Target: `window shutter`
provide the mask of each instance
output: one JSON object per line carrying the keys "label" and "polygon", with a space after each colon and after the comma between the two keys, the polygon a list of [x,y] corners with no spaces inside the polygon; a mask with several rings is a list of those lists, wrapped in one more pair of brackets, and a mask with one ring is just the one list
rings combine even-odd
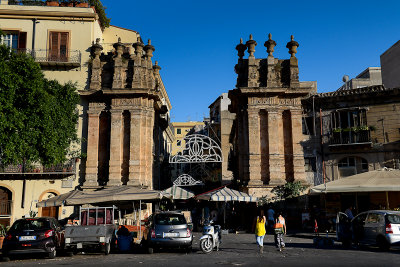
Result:
{"label": "window shutter", "polygon": [[27,33],[28,32],[20,32],[19,34],[18,45],[18,49],[26,49]]}
{"label": "window shutter", "polygon": [[50,49],[49,53],[51,58],[55,57],[56,58],[57,58],[59,51],[59,33],[57,32],[50,32]]}
{"label": "window shutter", "polygon": [[64,59],[68,56],[68,33],[62,32],[64,33],[60,33],[60,57]]}

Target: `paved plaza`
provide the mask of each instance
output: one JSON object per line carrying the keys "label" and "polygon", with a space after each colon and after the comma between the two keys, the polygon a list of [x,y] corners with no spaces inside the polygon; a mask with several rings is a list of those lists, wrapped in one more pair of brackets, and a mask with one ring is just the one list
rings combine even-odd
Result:
{"label": "paved plaza", "polygon": [[285,236],[286,248],[281,252],[277,251],[273,244],[273,236],[269,235],[264,240],[265,246],[264,253],[259,255],[255,241],[254,236],[250,234],[231,234],[223,236],[223,243],[219,252],[214,251],[207,255],[198,250],[198,239],[199,233],[197,233],[194,240],[193,252],[188,254],[182,251],[161,251],[151,255],[138,251],[127,254],[111,254],[107,256],[99,254],[79,254],[72,257],[68,257],[60,256],[53,260],[40,258],[35,259],[27,258],[20,260],[15,260],[6,263],[2,261],[1,266],[93,266],[105,266],[109,267],[114,266],[190,266],[276,266],[279,264],[281,266],[397,266],[400,260],[400,248],[395,248],[387,252],[380,251],[376,248],[370,247],[363,247],[359,249],[343,249],[339,244],[335,244],[332,248],[320,249],[314,247],[313,244],[312,236]]}

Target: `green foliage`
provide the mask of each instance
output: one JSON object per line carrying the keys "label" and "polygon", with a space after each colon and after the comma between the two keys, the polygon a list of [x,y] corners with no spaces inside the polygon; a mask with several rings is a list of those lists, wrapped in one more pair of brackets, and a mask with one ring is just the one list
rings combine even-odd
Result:
{"label": "green foliage", "polygon": [[292,198],[300,196],[303,191],[307,189],[307,186],[303,185],[302,185],[300,181],[295,181],[297,182],[289,182],[283,185],[280,185],[273,188],[271,192],[275,194],[276,197],[273,199],[278,200],[283,200]]}
{"label": "green foliage", "polygon": [[76,106],[79,102],[79,96],[75,85],[70,83],[63,85],[53,80],[47,80],[44,76],[40,67],[31,56],[24,53],[17,53],[2,44],[0,50],[0,158],[2,163],[7,164],[26,162],[39,162],[45,165],[64,163],[72,143],[78,141],[76,131],[78,116]]}
{"label": "green foliage", "polygon": [[8,232],[9,228],[10,228],[9,226],[5,226],[1,224],[0,225],[0,237],[5,237],[7,232]]}
{"label": "green foliage", "polygon": [[98,14],[101,27],[104,29],[104,28],[108,28],[110,25],[110,20],[106,15],[105,11],[106,7],[103,6],[100,0],[88,0],[88,3],[92,6],[94,6],[97,14]]}

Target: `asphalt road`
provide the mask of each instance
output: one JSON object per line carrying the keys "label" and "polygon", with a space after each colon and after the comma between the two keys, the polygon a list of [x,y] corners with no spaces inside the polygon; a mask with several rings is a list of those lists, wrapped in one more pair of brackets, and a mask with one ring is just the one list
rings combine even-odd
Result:
{"label": "asphalt road", "polygon": [[263,254],[259,254],[254,236],[250,234],[234,234],[224,235],[220,251],[214,251],[210,254],[203,254],[198,248],[198,234],[194,238],[193,252],[188,254],[182,251],[161,251],[151,255],[138,251],[127,254],[111,254],[107,256],[99,254],[79,254],[72,257],[66,257],[60,256],[53,260],[41,258],[27,258],[15,260],[8,262],[1,262],[0,266],[97,266],[95,267],[105,266],[109,267],[114,266],[182,266],[367,266],[399,266],[400,262],[400,248],[394,248],[387,252],[380,251],[376,248],[370,247],[364,247],[357,249],[343,249],[338,243],[329,248],[314,248],[312,237],[308,236],[285,236],[286,248],[281,252],[277,251],[273,244],[273,237],[269,235],[264,240],[265,245]]}

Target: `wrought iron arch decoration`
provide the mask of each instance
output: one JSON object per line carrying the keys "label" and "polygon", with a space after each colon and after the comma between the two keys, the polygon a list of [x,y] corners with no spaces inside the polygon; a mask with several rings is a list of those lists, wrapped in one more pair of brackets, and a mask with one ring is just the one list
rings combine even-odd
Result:
{"label": "wrought iron arch decoration", "polygon": [[186,136],[183,140],[185,141],[185,146],[178,151],[175,156],[170,156],[169,163],[214,163],[223,161],[221,148],[214,140],[207,136],[198,134],[195,134]]}
{"label": "wrought iron arch decoration", "polygon": [[187,174],[182,174],[184,175],[180,175],[173,183],[174,186],[189,186],[200,185],[204,185],[203,182],[195,180],[194,178]]}

